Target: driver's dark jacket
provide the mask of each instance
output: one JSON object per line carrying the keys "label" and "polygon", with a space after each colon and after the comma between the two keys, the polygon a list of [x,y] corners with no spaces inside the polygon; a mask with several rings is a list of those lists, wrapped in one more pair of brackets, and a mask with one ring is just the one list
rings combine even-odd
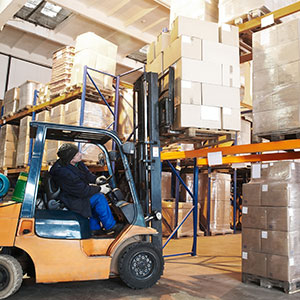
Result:
{"label": "driver's dark jacket", "polygon": [[60,160],[57,160],[50,170],[50,173],[56,185],[60,187],[61,191],[59,195],[59,199],[64,203],[66,207],[70,210],[78,213],[85,217],[91,217],[92,215],[91,207],[89,199],[95,194],[100,191],[100,186],[92,186],[88,183],[95,183],[96,176],[90,172],[83,162],[79,162],[76,167],[70,164],[66,166],[62,164]]}

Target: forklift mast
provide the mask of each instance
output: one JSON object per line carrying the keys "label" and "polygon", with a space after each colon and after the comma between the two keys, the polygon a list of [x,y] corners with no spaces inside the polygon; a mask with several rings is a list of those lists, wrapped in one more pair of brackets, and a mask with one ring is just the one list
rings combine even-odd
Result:
{"label": "forklift mast", "polygon": [[[162,212],[161,187],[161,166],[160,151],[159,118],[159,100],[158,73],[145,73],[134,83],[134,128],[137,128],[134,132],[134,140],[137,150],[135,154],[134,165],[134,179],[136,184],[136,188],[144,213],[146,216],[156,211]],[[162,225],[161,220],[152,219],[151,227],[157,230],[159,234],[153,237],[152,243],[160,249],[162,246]]]}

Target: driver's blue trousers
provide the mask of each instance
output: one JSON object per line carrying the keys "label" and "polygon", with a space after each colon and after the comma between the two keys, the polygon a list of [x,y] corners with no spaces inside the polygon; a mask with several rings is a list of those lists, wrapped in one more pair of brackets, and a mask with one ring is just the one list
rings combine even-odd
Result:
{"label": "driver's blue trousers", "polygon": [[105,197],[102,193],[97,193],[90,198],[90,202],[93,216],[89,218],[90,228],[92,230],[98,230],[101,228],[100,223],[101,222],[104,228],[107,230],[111,229],[116,223],[116,222],[113,216],[107,201]]}

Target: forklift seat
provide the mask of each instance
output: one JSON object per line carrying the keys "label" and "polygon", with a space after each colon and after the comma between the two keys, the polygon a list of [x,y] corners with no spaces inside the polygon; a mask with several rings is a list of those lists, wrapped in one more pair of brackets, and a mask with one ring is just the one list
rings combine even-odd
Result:
{"label": "forklift seat", "polygon": [[44,197],[46,208],[52,210],[56,210],[65,208],[64,204],[59,200],[60,188],[61,187],[57,187],[49,172],[45,172],[43,181],[45,194],[44,193]]}

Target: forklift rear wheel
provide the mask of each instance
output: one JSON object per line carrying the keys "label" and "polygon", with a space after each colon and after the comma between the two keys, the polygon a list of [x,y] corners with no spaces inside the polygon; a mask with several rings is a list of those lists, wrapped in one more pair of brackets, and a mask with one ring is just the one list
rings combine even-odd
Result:
{"label": "forklift rear wheel", "polygon": [[0,255],[0,299],[4,299],[10,296],[16,292],[20,287],[22,283],[23,274],[21,265],[20,264],[15,258],[9,255]]}
{"label": "forklift rear wheel", "polygon": [[160,278],[163,272],[164,264],[162,255],[158,249],[154,247],[151,243],[140,242],[131,244],[124,248],[120,256],[118,264],[119,272],[121,278],[124,283],[131,288],[136,289],[141,289],[148,288],[155,284]]}

